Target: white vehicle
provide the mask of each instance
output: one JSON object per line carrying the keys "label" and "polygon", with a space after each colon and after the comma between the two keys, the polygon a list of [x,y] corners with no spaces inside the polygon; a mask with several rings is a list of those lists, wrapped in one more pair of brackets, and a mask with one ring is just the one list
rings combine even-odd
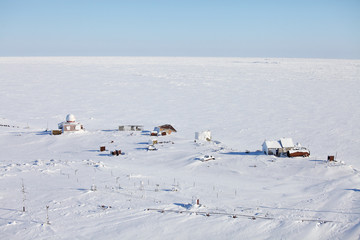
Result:
{"label": "white vehicle", "polygon": [[201,157],[200,160],[204,162],[204,161],[215,160],[215,157],[211,155],[205,155]]}
{"label": "white vehicle", "polygon": [[153,145],[149,145],[147,149],[149,151],[155,151],[158,149]]}

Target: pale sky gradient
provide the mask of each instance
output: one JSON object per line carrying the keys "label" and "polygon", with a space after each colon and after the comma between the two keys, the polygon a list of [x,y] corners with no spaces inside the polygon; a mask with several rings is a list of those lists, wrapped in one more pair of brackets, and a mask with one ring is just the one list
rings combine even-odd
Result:
{"label": "pale sky gradient", "polygon": [[360,0],[237,0],[109,0],[0,0],[0,56],[183,56],[228,57],[290,57],[313,58],[353,58],[360,59]]}

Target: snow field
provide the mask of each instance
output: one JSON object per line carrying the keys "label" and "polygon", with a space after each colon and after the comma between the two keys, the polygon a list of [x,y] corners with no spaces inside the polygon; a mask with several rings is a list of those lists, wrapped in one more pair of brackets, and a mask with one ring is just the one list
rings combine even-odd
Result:
{"label": "snow field", "polygon": [[[359,239],[359,166],[357,154],[358,139],[360,62],[356,60],[203,58],[0,58],[0,123],[17,127],[0,127],[0,144],[3,148],[0,158],[0,238],[5,239],[116,239],[120,238],[155,239],[218,239],[239,238],[262,239]],[[289,136],[311,150],[310,158],[280,158],[263,155],[259,150],[264,139],[271,140]],[[157,145],[158,151],[145,151],[150,137],[145,133],[117,132],[119,124],[143,124],[147,131],[160,124],[171,123],[179,133],[157,139],[168,143]],[[86,129],[85,133],[53,136],[45,132],[46,128],[55,129],[68,113],[73,113]],[[210,129],[215,140],[210,143],[194,143],[194,132]],[[202,162],[196,159],[205,154],[214,155],[215,161]],[[120,156],[109,156],[109,150],[121,149],[125,154]],[[327,155],[337,155],[337,163],[326,163]],[[24,182],[26,211],[22,212],[23,203],[22,182]],[[49,220],[51,224],[46,224],[46,206],[49,206]],[[106,146],[108,151],[100,153],[99,146]],[[194,204],[197,198],[201,206]]]}

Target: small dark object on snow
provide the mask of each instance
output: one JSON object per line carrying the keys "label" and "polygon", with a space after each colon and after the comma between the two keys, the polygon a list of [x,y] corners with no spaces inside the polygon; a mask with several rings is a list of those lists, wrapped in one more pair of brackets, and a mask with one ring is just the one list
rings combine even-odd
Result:
{"label": "small dark object on snow", "polygon": [[101,205],[100,208],[102,208],[104,210],[111,208],[113,208],[111,206]]}
{"label": "small dark object on snow", "polygon": [[335,160],[334,156],[328,156],[328,161],[335,161]]}
{"label": "small dark object on snow", "polygon": [[114,155],[118,156],[122,154],[121,150],[114,150],[116,151],[111,151],[111,154]]}
{"label": "small dark object on snow", "polygon": [[61,135],[62,134],[62,130],[52,130],[51,133],[53,135]]}
{"label": "small dark object on snow", "polygon": [[100,146],[100,152],[102,152],[106,150],[105,146]]}

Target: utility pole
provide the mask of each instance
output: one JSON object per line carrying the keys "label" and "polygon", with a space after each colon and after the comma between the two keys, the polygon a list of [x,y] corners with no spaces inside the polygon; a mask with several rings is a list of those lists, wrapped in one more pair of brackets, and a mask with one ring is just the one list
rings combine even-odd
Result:
{"label": "utility pole", "polygon": [[49,217],[48,213],[49,207],[47,204],[46,209],[47,213],[46,224],[50,225]]}
{"label": "utility pole", "polygon": [[25,203],[26,197],[25,192],[26,194],[24,184],[23,178],[22,180],[22,186],[23,200],[23,206],[22,211],[25,212]]}

